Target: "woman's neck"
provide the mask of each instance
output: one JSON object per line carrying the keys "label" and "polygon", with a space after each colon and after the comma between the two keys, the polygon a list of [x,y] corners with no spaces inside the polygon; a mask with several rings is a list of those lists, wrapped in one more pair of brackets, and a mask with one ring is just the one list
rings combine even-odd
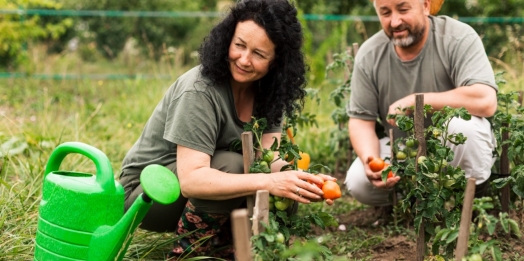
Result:
{"label": "woman's neck", "polygon": [[253,87],[252,89],[252,84],[248,85],[241,85],[232,83],[231,85],[235,106],[237,114],[240,120],[244,122],[250,122],[253,114],[254,96]]}

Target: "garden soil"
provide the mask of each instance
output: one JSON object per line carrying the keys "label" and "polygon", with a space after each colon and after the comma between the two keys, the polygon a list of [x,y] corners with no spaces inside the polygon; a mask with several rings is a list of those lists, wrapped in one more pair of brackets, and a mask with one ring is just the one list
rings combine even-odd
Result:
{"label": "garden soil", "polygon": [[[415,260],[416,250],[416,239],[414,233],[414,228],[401,224],[407,231],[413,231],[412,235],[405,235],[409,233],[394,233],[391,211],[383,208],[366,207],[368,208],[354,210],[347,213],[340,214],[335,217],[340,223],[345,226],[346,231],[352,228],[358,228],[371,237],[375,235],[379,237],[385,237],[386,239],[379,243],[369,248],[363,249],[361,253],[356,253],[352,254],[352,258],[366,260],[382,261]],[[501,243],[501,248],[503,255],[503,260],[523,260],[524,254],[524,238],[519,239],[515,237],[506,238],[504,233],[493,237]],[[522,234],[524,234],[524,215],[523,211],[513,212],[509,215],[519,223]],[[355,200],[345,194],[341,200]],[[438,260],[433,257],[426,257],[426,260]],[[319,235],[327,232],[318,230]],[[340,228],[331,228],[332,232]],[[386,237],[384,231],[390,231]],[[483,240],[489,240],[489,237],[484,237]],[[522,204],[517,208],[522,210]],[[519,259],[512,258],[517,255]]]}

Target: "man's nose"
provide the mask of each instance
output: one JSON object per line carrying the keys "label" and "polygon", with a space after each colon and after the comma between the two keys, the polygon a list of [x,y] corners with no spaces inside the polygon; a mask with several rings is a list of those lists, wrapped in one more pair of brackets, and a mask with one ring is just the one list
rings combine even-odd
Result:
{"label": "man's nose", "polygon": [[402,24],[402,19],[401,15],[394,13],[393,13],[391,21],[391,26],[392,28],[396,28]]}

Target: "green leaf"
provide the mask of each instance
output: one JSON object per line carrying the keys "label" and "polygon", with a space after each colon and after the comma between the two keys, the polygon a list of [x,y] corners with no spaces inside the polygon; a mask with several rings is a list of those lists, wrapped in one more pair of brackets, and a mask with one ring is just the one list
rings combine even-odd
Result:
{"label": "green leaf", "polygon": [[492,246],[491,248],[491,252],[492,258],[496,261],[500,261],[504,260],[502,258],[502,254],[500,250],[497,246]]}
{"label": "green leaf", "polygon": [[271,234],[265,234],[263,235],[267,242],[271,242],[270,243],[275,241],[275,236]]}
{"label": "green leaf", "polygon": [[453,231],[453,232],[449,234],[449,236],[446,241],[446,244],[449,244],[454,241],[458,238],[459,231],[457,230]]}
{"label": "green leaf", "polygon": [[521,238],[521,233],[518,224],[515,220],[511,219],[508,220],[509,226],[510,228],[512,233],[519,238]]}
{"label": "green leaf", "polygon": [[497,218],[492,216],[488,216],[486,222],[486,226],[489,234],[492,235],[493,235],[494,232],[496,227],[497,222]]}
{"label": "green leaf", "polygon": [[436,173],[423,173],[423,175],[431,179],[435,179],[438,178],[438,174]]}
{"label": "green leaf", "polygon": [[499,178],[492,181],[492,183],[497,189],[501,189],[513,180],[512,176],[504,178]]}
{"label": "green leaf", "polygon": [[271,151],[277,151],[279,145],[278,143],[278,139],[275,137],[273,137],[274,141],[270,148]]}
{"label": "green leaf", "polygon": [[501,225],[505,233],[509,233],[510,232],[509,230],[508,217],[507,213],[503,212],[504,213],[500,213],[499,218]]}
{"label": "green leaf", "polygon": [[524,190],[523,190],[518,186],[520,185],[516,185],[512,187],[512,191],[517,195],[522,198],[524,198]]}
{"label": "green leaf", "polygon": [[310,172],[313,173],[320,173],[322,170],[323,169],[327,171],[328,172],[332,171],[330,169],[330,168],[322,164],[317,164],[319,163],[315,164],[309,167]]}

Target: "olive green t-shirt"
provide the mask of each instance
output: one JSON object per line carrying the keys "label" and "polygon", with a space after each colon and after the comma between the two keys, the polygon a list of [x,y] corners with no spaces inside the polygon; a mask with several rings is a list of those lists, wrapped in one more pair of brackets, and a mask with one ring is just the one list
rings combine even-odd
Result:
{"label": "olive green t-shirt", "polygon": [[[383,30],[375,34],[361,46],[355,58],[355,64],[352,76],[350,101],[347,107],[349,117],[367,120],[373,120],[380,119],[384,126],[387,134],[392,126],[385,121],[390,104],[410,94],[428,92],[444,92],[458,87],[471,85],[477,83],[485,84],[498,90],[493,71],[480,38],[473,28],[468,25],[446,16],[429,16],[430,28],[427,41],[420,54],[414,59],[410,61],[402,61],[396,53],[392,42],[386,35]],[[396,137],[403,135],[398,129],[394,127]]]}
{"label": "olive green t-shirt", "polygon": [[[200,74],[200,66],[196,66],[178,78],[169,88],[163,98],[156,107],[146,124],[140,137],[128,152],[123,161],[123,169],[130,168],[142,169],[151,164],[167,165],[176,161],[176,150],[178,144],[213,156],[216,150],[228,150],[231,143],[236,140],[240,140],[244,124],[238,117],[230,84],[210,86],[208,81]],[[282,131],[281,126],[274,126],[264,132],[269,133],[278,133]]]}

